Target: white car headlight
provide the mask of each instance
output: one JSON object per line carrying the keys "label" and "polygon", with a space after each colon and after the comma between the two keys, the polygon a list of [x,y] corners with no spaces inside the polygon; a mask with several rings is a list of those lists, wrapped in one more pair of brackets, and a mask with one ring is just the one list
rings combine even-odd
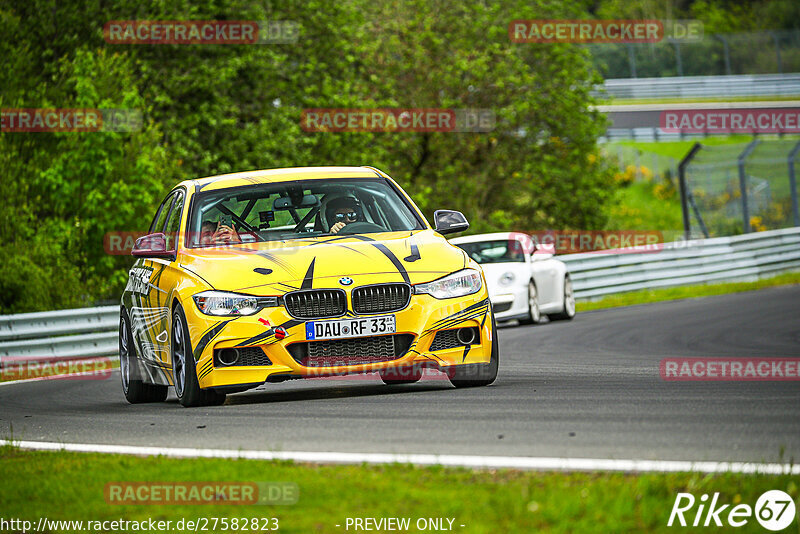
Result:
{"label": "white car headlight", "polygon": [[419,284],[414,287],[416,294],[428,294],[438,299],[445,299],[465,296],[478,292],[482,286],[482,281],[480,271],[473,269],[465,269],[428,283]]}
{"label": "white car headlight", "polygon": [[216,316],[241,316],[252,315],[264,307],[274,306],[278,305],[278,297],[261,297],[211,290],[194,295],[193,298],[199,310],[204,314]]}
{"label": "white car headlight", "polygon": [[500,285],[506,286],[510,285],[514,282],[515,278],[515,277],[514,273],[510,272],[506,272],[500,277],[499,281]]}

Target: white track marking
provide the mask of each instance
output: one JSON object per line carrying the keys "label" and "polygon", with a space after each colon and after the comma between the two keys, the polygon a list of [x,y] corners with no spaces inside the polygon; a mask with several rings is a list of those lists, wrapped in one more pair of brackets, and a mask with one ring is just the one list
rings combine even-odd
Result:
{"label": "white track marking", "polygon": [[800,465],[767,463],[674,461],[613,459],[565,458],[458,455],[367,453],[284,451],[265,451],[155,447],[0,440],[0,445],[12,445],[29,450],[121,454],[143,456],[160,456],[176,458],[214,458],[268,460],[288,460],[305,463],[348,464],[390,464],[394,463],[492,469],[499,468],[556,471],[604,471],[627,472],[679,472],[765,474],[777,475],[784,474],[800,475]]}

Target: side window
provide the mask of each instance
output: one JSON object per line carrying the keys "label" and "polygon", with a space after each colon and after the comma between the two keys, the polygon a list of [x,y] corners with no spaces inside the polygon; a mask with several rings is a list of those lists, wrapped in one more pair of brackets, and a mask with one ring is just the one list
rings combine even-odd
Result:
{"label": "side window", "polygon": [[165,232],[167,239],[167,250],[174,250],[179,229],[184,202],[184,192],[178,191],[168,219]]}
{"label": "side window", "polygon": [[159,210],[150,227],[149,233],[153,233],[162,232],[164,227],[164,223],[169,212],[173,201],[176,195],[174,194],[168,196],[159,208]]}

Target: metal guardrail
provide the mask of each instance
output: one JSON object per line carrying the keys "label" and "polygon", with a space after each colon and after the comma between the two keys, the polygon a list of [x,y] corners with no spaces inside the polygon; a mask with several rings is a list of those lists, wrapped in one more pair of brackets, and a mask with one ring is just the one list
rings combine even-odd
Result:
{"label": "metal guardrail", "polygon": [[82,358],[115,355],[118,351],[118,343],[119,307],[115,306],[88,308],[0,316],[0,357],[22,357],[32,360],[59,358]]}
{"label": "metal guardrail", "polygon": [[590,299],[616,293],[639,290],[716,282],[753,280],[780,272],[800,269],[800,228],[790,228],[729,237],[682,241],[664,244],[663,249],[651,252],[615,254],[611,251],[584,253],[559,256],[567,265],[572,277],[576,298]]}
{"label": "metal guardrail", "polygon": [[[800,227],[728,237],[683,241],[665,244],[662,250],[654,252],[615,254],[611,250],[600,253],[583,253],[560,256],[570,270],[577,298],[588,299],[610,294],[644,289],[737,280],[750,280],[784,271],[800,269]],[[118,334],[119,308],[115,306],[0,316],[0,361],[5,357],[22,357],[32,360],[59,358],[83,358],[115,355],[118,350]]]}
{"label": "metal guardrail", "polygon": [[692,76],[657,78],[640,78],[608,79],[592,93],[600,98],[631,99],[668,98],[703,98],[741,97],[800,96],[800,72],[791,74]]}

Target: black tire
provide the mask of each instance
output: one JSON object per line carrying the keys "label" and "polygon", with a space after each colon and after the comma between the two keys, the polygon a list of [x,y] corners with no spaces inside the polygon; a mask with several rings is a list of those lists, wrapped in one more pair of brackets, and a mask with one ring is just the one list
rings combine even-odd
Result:
{"label": "black tire", "polygon": [[385,385],[399,385],[416,383],[422,378],[423,372],[423,368],[419,366],[410,366],[412,367],[393,368],[379,371],[379,374]]}
{"label": "black tire", "polygon": [[208,389],[201,389],[197,378],[196,365],[191,347],[191,343],[186,320],[182,307],[178,304],[173,311],[172,330],[170,340],[170,352],[172,360],[172,369],[176,395],[180,403],[185,407],[214,406],[223,404],[227,395]]}
{"label": "black tire", "polygon": [[119,343],[120,371],[123,392],[126,399],[130,404],[162,402],[167,398],[168,386],[145,383],[140,375],[137,359],[137,355],[127,315],[123,309],[120,318]]}
{"label": "black tire", "polygon": [[541,319],[541,313],[539,309],[538,296],[538,292],[534,282],[531,280],[528,286],[528,312],[526,317],[519,320],[519,324],[538,324]]}
{"label": "black tire", "polygon": [[474,364],[455,366],[449,368],[447,374],[451,384],[457,388],[475,387],[486,386],[494,382],[498,374],[499,360],[499,347],[497,335],[496,321],[492,312],[492,350],[489,364]]}
{"label": "black tire", "polygon": [[574,294],[572,287],[572,283],[570,278],[566,275],[564,283],[564,292],[563,299],[564,305],[562,311],[558,313],[548,315],[548,317],[551,321],[560,320],[572,320],[576,313]]}

